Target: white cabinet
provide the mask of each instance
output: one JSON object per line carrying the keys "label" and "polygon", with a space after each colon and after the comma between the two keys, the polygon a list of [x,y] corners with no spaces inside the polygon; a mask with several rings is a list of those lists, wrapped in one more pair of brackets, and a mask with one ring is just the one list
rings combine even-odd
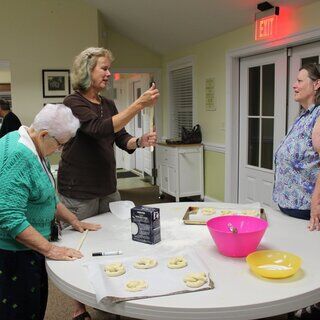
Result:
{"label": "white cabinet", "polygon": [[203,174],[203,146],[200,144],[184,145],[186,144],[172,145],[159,143],[156,147],[156,163],[158,174],[158,181],[160,192],[160,194],[165,193],[174,196],[177,202],[181,197],[194,196],[200,195],[201,199],[204,199]]}

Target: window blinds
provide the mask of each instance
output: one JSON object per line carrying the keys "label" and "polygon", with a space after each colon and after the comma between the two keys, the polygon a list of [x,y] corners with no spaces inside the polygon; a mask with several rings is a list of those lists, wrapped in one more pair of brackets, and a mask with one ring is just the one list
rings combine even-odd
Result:
{"label": "window blinds", "polygon": [[192,126],[192,121],[193,117],[192,113],[193,107],[193,87],[192,70],[192,66],[188,66],[183,68],[170,71],[170,77],[171,99],[171,136],[176,139],[181,139],[181,130],[182,126],[183,126],[191,130]]}

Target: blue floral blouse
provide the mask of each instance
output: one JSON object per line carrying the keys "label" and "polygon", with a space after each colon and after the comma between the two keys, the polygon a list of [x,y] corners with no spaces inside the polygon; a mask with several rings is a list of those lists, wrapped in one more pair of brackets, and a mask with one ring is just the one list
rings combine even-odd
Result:
{"label": "blue floral blouse", "polygon": [[276,151],[274,159],[275,167],[275,179],[273,193],[273,199],[280,207],[290,209],[299,209],[303,210],[310,209],[311,203],[311,198],[319,171],[320,160],[319,155],[314,149],[312,143],[312,132],[317,119],[320,114],[320,106],[313,105],[299,115]]}

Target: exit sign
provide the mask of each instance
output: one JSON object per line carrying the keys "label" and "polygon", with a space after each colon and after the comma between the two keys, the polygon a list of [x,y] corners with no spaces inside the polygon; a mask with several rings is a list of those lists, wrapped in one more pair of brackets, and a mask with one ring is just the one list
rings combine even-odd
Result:
{"label": "exit sign", "polygon": [[261,5],[266,3],[262,3],[256,7],[262,11],[255,14],[255,40],[269,40],[275,38],[277,35],[277,29],[278,19],[280,11],[280,7],[272,7],[269,3],[270,8],[272,9],[262,10]]}
{"label": "exit sign", "polygon": [[272,39],[275,35],[276,37],[277,29],[277,15],[271,15],[273,16],[269,16],[256,20],[255,23],[255,40],[259,40]]}

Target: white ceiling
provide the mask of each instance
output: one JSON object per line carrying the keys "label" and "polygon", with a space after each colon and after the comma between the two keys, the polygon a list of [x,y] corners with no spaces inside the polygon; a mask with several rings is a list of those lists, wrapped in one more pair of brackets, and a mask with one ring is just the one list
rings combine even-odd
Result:
{"label": "white ceiling", "polygon": [[[200,42],[249,24],[253,23],[255,13],[260,12],[256,8],[257,4],[264,1],[254,0],[139,0],[83,0],[99,9],[104,17],[106,25],[120,34],[146,47],[155,52],[162,54],[196,43]],[[280,6],[280,15],[282,6],[294,8],[314,2],[317,0],[271,0],[270,3],[275,6]]]}

